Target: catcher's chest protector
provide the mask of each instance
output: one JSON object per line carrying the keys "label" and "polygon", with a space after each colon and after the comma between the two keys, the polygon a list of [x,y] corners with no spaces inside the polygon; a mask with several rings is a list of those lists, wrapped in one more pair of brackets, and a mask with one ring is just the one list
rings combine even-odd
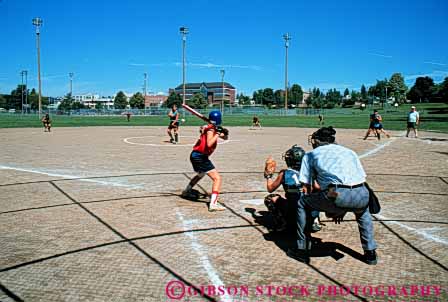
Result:
{"label": "catcher's chest protector", "polygon": [[300,192],[301,186],[300,182],[299,181],[299,172],[295,170],[291,169],[287,169],[284,173],[284,178],[282,184],[285,191],[285,192],[290,193],[296,193]]}

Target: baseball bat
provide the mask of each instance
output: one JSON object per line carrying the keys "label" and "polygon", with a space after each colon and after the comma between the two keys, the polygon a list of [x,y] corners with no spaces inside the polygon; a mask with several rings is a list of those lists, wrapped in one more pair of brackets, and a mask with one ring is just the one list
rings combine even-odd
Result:
{"label": "baseball bat", "polygon": [[189,106],[185,104],[182,104],[182,107],[194,115],[207,122],[208,123],[210,123],[210,120],[205,116]]}

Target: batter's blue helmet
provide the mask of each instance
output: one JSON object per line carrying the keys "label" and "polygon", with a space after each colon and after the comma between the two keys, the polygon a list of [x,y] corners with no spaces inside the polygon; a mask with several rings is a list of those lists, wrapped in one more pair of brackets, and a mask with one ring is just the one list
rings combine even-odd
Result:
{"label": "batter's blue helmet", "polygon": [[211,122],[213,124],[217,126],[221,125],[222,121],[222,116],[220,111],[218,110],[214,110],[209,113],[209,119]]}

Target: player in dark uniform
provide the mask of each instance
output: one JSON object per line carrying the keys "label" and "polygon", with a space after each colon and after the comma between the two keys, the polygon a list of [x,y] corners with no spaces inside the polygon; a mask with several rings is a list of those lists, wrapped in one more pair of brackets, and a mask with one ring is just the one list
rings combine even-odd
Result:
{"label": "player in dark uniform", "polygon": [[44,132],[47,132],[48,129],[48,132],[51,132],[51,120],[48,113],[41,119],[41,120],[43,124],[44,128]]}
{"label": "player in dark uniform", "polygon": [[[294,145],[284,153],[283,158],[285,161],[288,168],[279,172],[278,176],[274,181],[272,173],[265,175],[267,188],[269,195],[265,197],[264,202],[269,211],[272,215],[274,220],[274,231],[283,231],[287,229],[292,231],[296,231],[297,217],[297,204],[300,197],[302,187],[299,181],[299,175],[301,166],[301,162],[305,152],[301,147]],[[318,222],[319,212],[314,210],[312,214],[315,220],[311,231],[316,232],[322,230]],[[276,190],[280,187],[281,184],[285,192],[285,198],[284,198],[278,194],[271,194]],[[313,188],[318,189],[317,182]]]}
{"label": "player in dark uniform", "polygon": [[218,203],[218,197],[221,186],[221,176],[209,158],[209,156],[216,150],[218,139],[228,140],[228,130],[221,127],[222,119],[220,111],[216,110],[209,113],[209,118],[210,122],[208,125],[201,127],[201,132],[200,137],[194,146],[190,156],[190,160],[192,164],[193,168],[197,175],[193,177],[183,192],[181,196],[186,199],[193,200],[197,200],[199,197],[199,191],[192,189],[206,174],[213,180],[211,199],[210,197],[209,211],[220,211],[226,208]]}
{"label": "player in dark uniform", "polygon": [[[170,121],[167,131],[168,134],[170,138],[170,142],[174,144],[178,143],[179,123],[179,113],[177,109],[177,105],[173,104],[172,108],[168,114]],[[174,133],[174,138],[172,132],[172,130]]]}
{"label": "player in dark uniform", "polygon": [[252,126],[253,128],[257,127],[257,128],[261,129],[261,125],[260,120],[255,114],[253,117]]}
{"label": "player in dark uniform", "polygon": [[384,133],[389,139],[390,135],[384,130],[382,123],[382,118],[380,114],[379,114],[377,110],[374,110],[373,114],[370,115],[370,121],[369,128],[364,138],[365,141],[372,131],[378,139],[379,140],[381,139],[380,132]]}

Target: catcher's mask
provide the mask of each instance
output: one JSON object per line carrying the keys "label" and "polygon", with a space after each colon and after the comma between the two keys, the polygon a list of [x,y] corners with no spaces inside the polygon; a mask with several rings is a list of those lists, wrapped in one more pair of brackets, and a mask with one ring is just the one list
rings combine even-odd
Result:
{"label": "catcher's mask", "polygon": [[314,149],[315,148],[322,145],[334,143],[335,142],[335,138],[336,130],[334,130],[332,126],[328,126],[330,127],[323,127],[318,130],[311,135],[308,136],[308,144],[312,145]]}
{"label": "catcher's mask", "polygon": [[293,169],[299,171],[301,167],[302,158],[303,158],[306,152],[300,147],[296,145],[294,145],[283,154],[283,158],[285,161],[288,167]]}

